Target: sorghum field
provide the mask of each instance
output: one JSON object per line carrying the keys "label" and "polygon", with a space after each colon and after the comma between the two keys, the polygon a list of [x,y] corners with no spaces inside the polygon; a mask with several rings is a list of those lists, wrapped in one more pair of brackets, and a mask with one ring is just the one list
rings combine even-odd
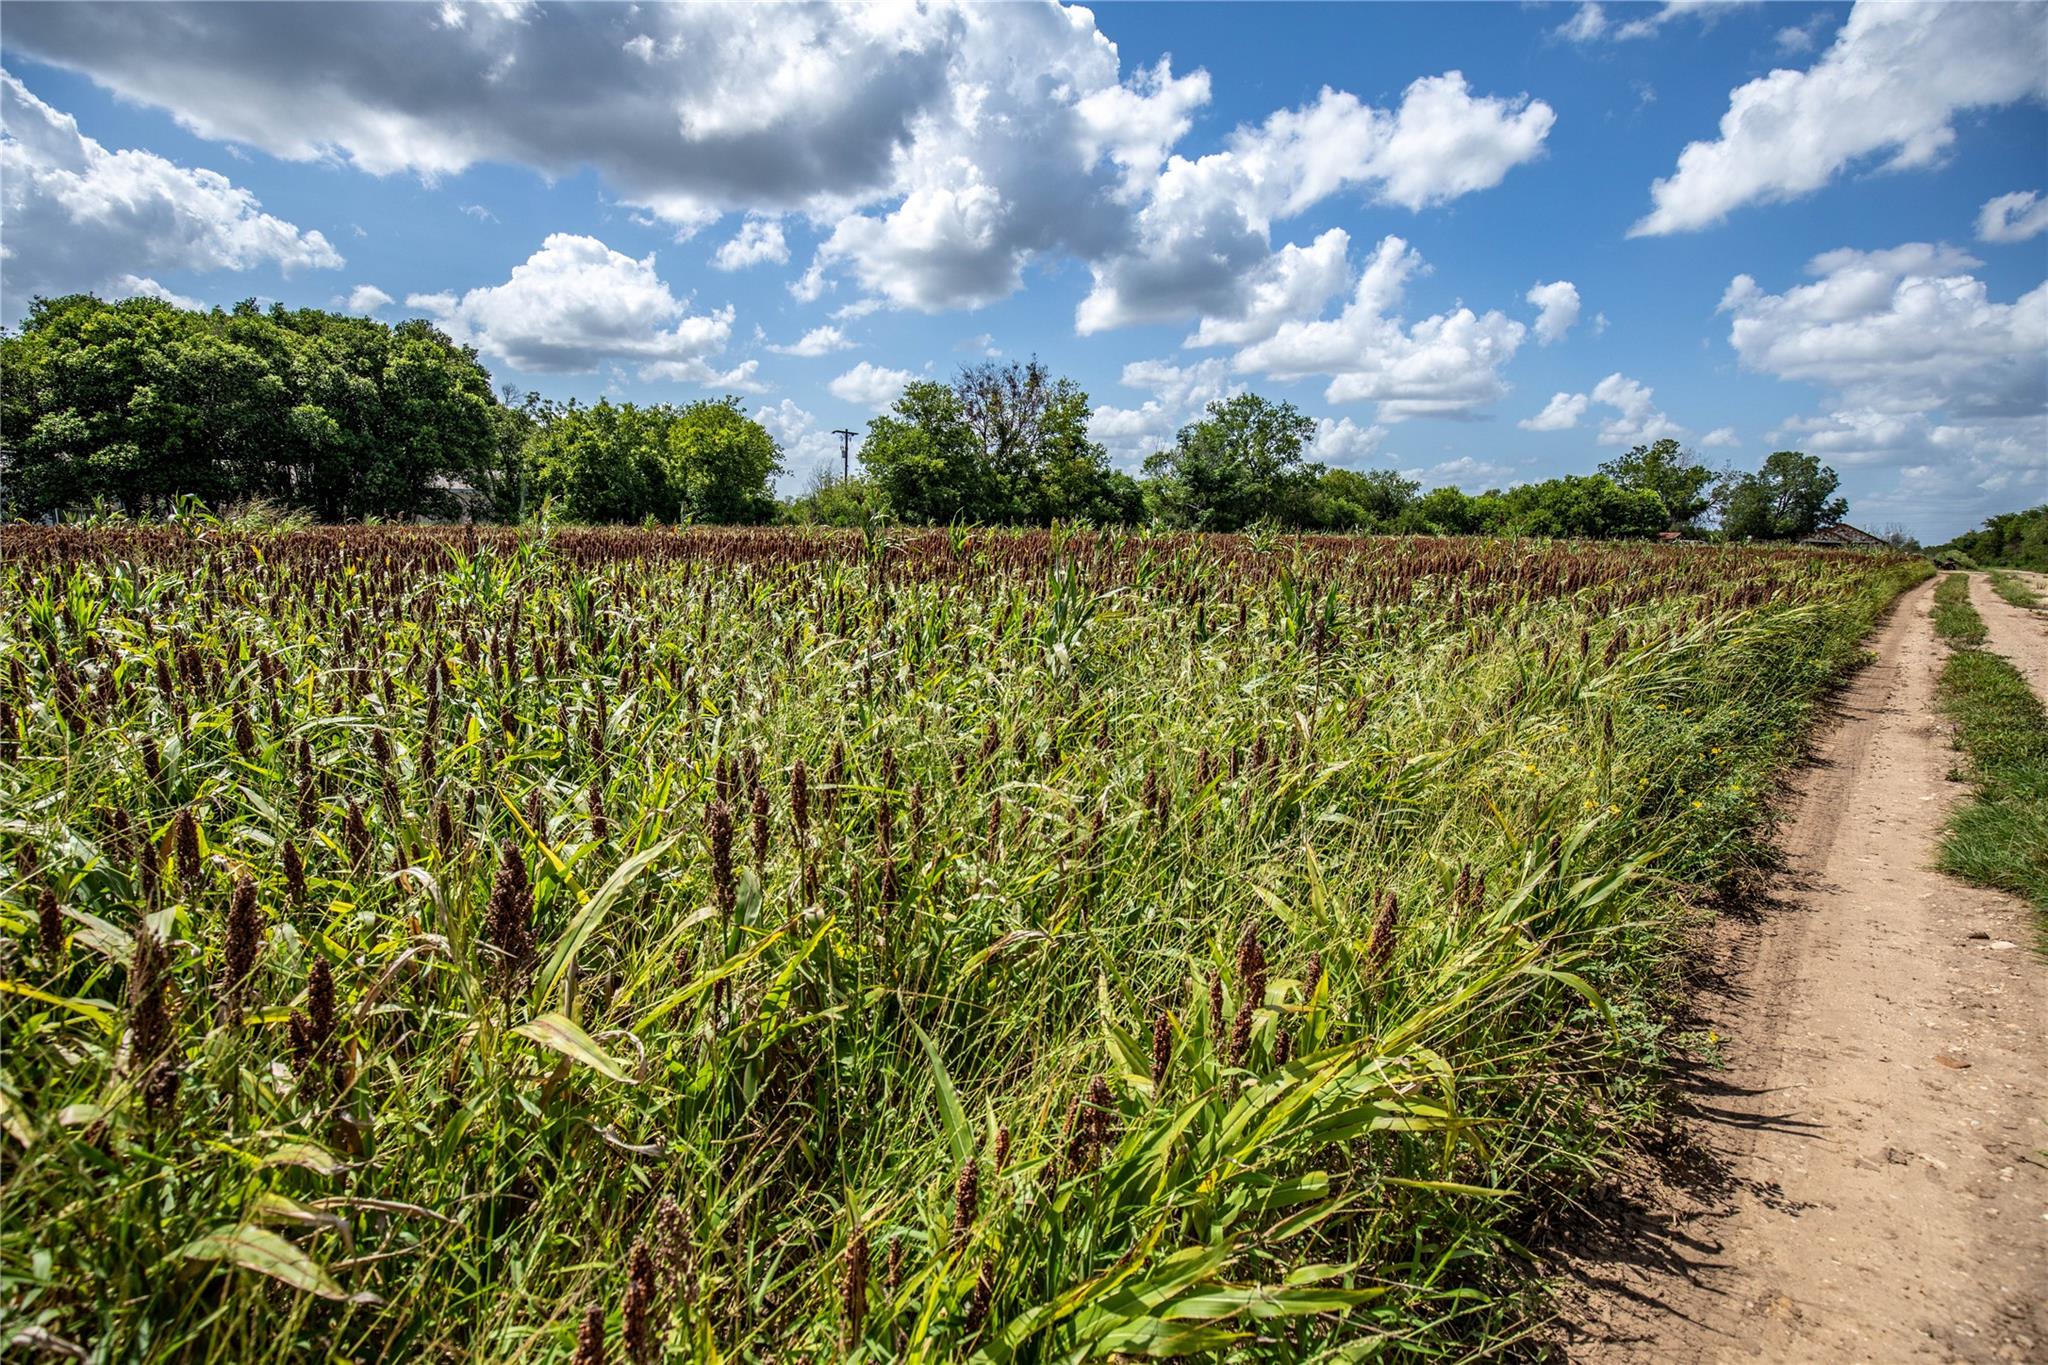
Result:
{"label": "sorghum field", "polygon": [[1070,1360],[1203,1353],[1244,1361],[1454,1356],[1510,1344],[1530,1305],[1518,1235],[1587,1180],[1645,1114],[1658,1047],[1657,994],[1687,899],[1750,847],[1767,781],[1885,603],[1925,571],[1900,558],[1536,542],[1009,533],[334,529],[254,535],[192,528],[0,531],[0,1067],[0,1304],[15,1347],[100,1360]]}

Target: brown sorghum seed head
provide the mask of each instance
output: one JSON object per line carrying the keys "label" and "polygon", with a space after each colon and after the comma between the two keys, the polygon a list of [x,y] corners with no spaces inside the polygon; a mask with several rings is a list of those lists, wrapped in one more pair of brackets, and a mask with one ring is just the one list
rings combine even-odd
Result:
{"label": "brown sorghum seed head", "polygon": [[179,876],[188,886],[196,884],[202,877],[203,867],[200,850],[198,823],[192,809],[188,807],[180,810],[174,818],[171,833],[173,850]]}
{"label": "brown sorghum seed head", "polygon": [[1267,963],[1259,935],[1257,922],[1253,921],[1247,924],[1238,941],[1236,952],[1236,963],[1240,993],[1245,1008],[1263,1007],[1267,980]]}
{"label": "brown sorghum seed head", "polygon": [[964,1164],[956,1181],[955,1192],[955,1213],[951,1236],[957,1242],[969,1232],[978,1215],[979,1207],[979,1156],[974,1154]]}
{"label": "brown sorghum seed head", "polygon": [[794,763],[791,774],[791,814],[793,827],[800,838],[807,833],[809,825],[809,788],[808,771],[802,759],[798,758]]}
{"label": "brown sorghum seed head", "polygon": [[664,1194],[653,1221],[663,1283],[673,1288],[682,1280],[692,1248],[692,1233],[690,1222],[681,1205],[671,1196]]}
{"label": "brown sorghum seed head", "polygon": [[1155,1094],[1163,1094],[1172,1056],[1173,1044],[1171,1017],[1162,1009],[1155,1018],[1152,1041],[1152,1077]]}
{"label": "brown sorghum seed head", "polygon": [[867,1299],[870,1270],[869,1260],[870,1252],[867,1231],[856,1222],[851,1232],[842,1258],[841,1301],[842,1314],[847,1324],[847,1337],[850,1345],[860,1339],[867,1310]]}
{"label": "brown sorghum seed head", "polygon": [[1397,945],[1398,921],[1397,901],[1393,892],[1388,891],[1373,922],[1367,949],[1367,955],[1370,972],[1376,977],[1393,958]]}
{"label": "brown sorghum seed head", "polygon": [[510,996],[531,970],[535,950],[532,925],[534,897],[523,857],[511,842],[501,845],[499,865],[485,923],[485,941],[498,952],[494,970],[506,995]]}
{"label": "brown sorghum seed head", "polygon": [[366,866],[369,857],[371,841],[362,805],[352,797],[347,804],[344,818],[343,841],[344,850],[352,866],[359,872]]}
{"label": "brown sorghum seed head", "polygon": [[636,1240],[629,1254],[627,1287],[621,1303],[622,1332],[620,1342],[630,1365],[651,1365],[658,1355],[653,1329],[653,1314],[656,1291],[656,1277],[653,1259],[644,1241]]}
{"label": "brown sorghum seed head", "polygon": [[724,799],[715,799],[711,805],[708,821],[708,832],[712,867],[711,872],[714,901],[721,914],[730,914],[734,905],[735,893],[731,854],[733,823],[731,808]]}
{"label": "brown sorghum seed head", "polygon": [[1077,1174],[1089,1168],[1093,1162],[1096,1125],[1089,1111],[1089,1097],[1084,1093],[1075,1097],[1069,1108],[1064,1135],[1065,1174]]}
{"label": "brown sorghum seed head", "polygon": [[159,899],[160,883],[159,858],[156,844],[145,837],[138,841],[137,858],[139,891],[145,904],[153,904]]}
{"label": "brown sorghum seed head", "polygon": [[976,1281],[970,1293],[963,1318],[962,1331],[964,1338],[971,1339],[978,1335],[987,1320],[993,1294],[993,1258],[984,1258],[978,1271]]}
{"label": "brown sorghum seed head", "polygon": [[46,965],[54,967],[63,960],[65,945],[64,921],[55,892],[46,886],[41,891],[38,903],[38,935],[39,949]]}
{"label": "brown sorghum seed head", "polygon": [[230,1023],[237,1021],[260,946],[262,930],[262,918],[253,881],[245,876],[238,880],[232,894],[224,932],[223,962],[219,986],[219,995],[223,1013]]}
{"label": "brown sorghum seed head", "polygon": [[999,1176],[1006,1167],[1012,1144],[1012,1136],[1010,1128],[1005,1124],[998,1128],[993,1154],[995,1171]]}
{"label": "brown sorghum seed head", "polygon": [[1313,1001],[1324,971],[1323,959],[1319,952],[1311,955],[1303,980],[1303,996],[1305,1001]]}
{"label": "brown sorghum seed head", "polygon": [[537,839],[545,841],[547,836],[546,816],[540,786],[535,786],[529,790],[523,813],[533,835]]}
{"label": "brown sorghum seed head", "polygon": [[1220,973],[1212,971],[1209,976],[1208,985],[1210,1030],[1213,1039],[1220,1039],[1223,1033],[1224,1021],[1224,993]]}
{"label": "brown sorghum seed head", "polygon": [[280,854],[282,870],[292,902],[296,906],[304,906],[308,894],[303,859],[295,842],[287,838],[282,844]]}
{"label": "brown sorghum seed head", "polygon": [[[130,1065],[133,1075],[150,1077],[158,1061],[172,1061],[165,1056],[172,1044],[173,1026],[169,1005],[169,950],[144,923],[135,936],[127,986],[130,1038]],[[175,1093],[175,1081],[170,1088]]]}
{"label": "brown sorghum seed head", "polygon": [[599,784],[594,783],[588,788],[587,797],[591,835],[594,841],[603,842],[609,837],[609,823],[606,815],[603,794]]}
{"label": "brown sorghum seed head", "polygon": [[1273,1064],[1277,1068],[1286,1066],[1291,1056],[1291,1033],[1284,1023],[1277,1030],[1273,1051]]}
{"label": "brown sorghum seed head", "polygon": [[605,1314],[600,1306],[593,1304],[587,1308],[577,1333],[576,1345],[569,1365],[605,1365]]}
{"label": "brown sorghum seed head", "polygon": [[1254,1022],[1254,1008],[1247,1002],[1241,1005],[1235,1018],[1228,1049],[1228,1062],[1234,1067],[1243,1065],[1248,1057]]}
{"label": "brown sorghum seed head", "polygon": [[902,1281],[904,1240],[899,1236],[890,1240],[887,1256],[887,1265],[885,1279],[886,1290],[892,1295],[899,1289]]}
{"label": "brown sorghum seed head", "polygon": [[1088,1094],[1091,1144],[1099,1150],[1107,1146],[1114,1137],[1117,1114],[1112,1093],[1105,1078],[1098,1074],[1091,1081]]}
{"label": "brown sorghum seed head", "polygon": [[304,1013],[294,1011],[289,1020],[289,1032],[296,1071],[302,1076],[306,1075],[319,1059],[319,1055],[333,1036],[336,1024],[336,1003],[332,971],[324,957],[315,957],[308,973],[306,1009]]}

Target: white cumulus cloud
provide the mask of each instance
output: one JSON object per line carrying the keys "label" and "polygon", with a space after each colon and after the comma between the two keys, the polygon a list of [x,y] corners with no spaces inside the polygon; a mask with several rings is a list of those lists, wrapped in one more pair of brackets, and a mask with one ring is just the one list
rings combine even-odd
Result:
{"label": "white cumulus cloud", "polygon": [[1745,369],[1818,386],[1825,392],[1821,412],[1788,420],[1769,435],[1846,468],[1897,471],[1893,489],[1858,497],[1858,509],[1958,527],[1997,509],[2039,501],[2048,485],[2048,282],[2004,303],[1973,272],[1980,263],[1956,247],[1912,242],[1882,252],[1842,249],[1817,256],[1807,267],[1813,282],[1770,294],[1748,275],[1735,277],[1721,303],[1731,319],[1730,341]]}
{"label": "white cumulus cloud", "polygon": [[711,259],[714,267],[723,271],[735,271],[764,263],[786,263],[790,257],[780,223],[772,219],[754,217],[746,220],[737,234],[719,247]]}
{"label": "white cumulus cloud", "polygon": [[1288,320],[1319,315],[1329,301],[1344,292],[1351,282],[1347,256],[1350,237],[1342,228],[1330,228],[1306,247],[1288,244],[1257,266],[1242,286],[1234,316],[1202,318],[1198,327],[1183,343],[1189,347],[1240,346],[1269,337]]}
{"label": "white cumulus cloud", "polygon": [[1652,389],[1617,372],[1601,380],[1591,392],[1591,401],[1615,409],[1616,416],[1602,422],[1597,440],[1602,445],[1625,446],[1651,443],[1667,437],[1683,437],[1687,432],[1654,405]]}
{"label": "white cumulus cloud", "polygon": [[1511,169],[1540,155],[1556,115],[1540,100],[1475,95],[1465,77],[1456,71],[1411,82],[1397,110],[1380,109],[1326,86],[1312,104],[1273,113],[1263,124],[1238,128],[1221,151],[1194,159],[1171,156],[1131,225],[1133,242],[1093,264],[1094,286],[1077,309],[1076,327],[1083,335],[1125,325],[1199,315],[1212,336],[1233,320],[1250,318],[1292,288],[1308,294],[1327,282],[1328,233],[1309,248],[1287,247],[1276,258],[1270,247],[1271,227],[1344,190],[1365,189],[1380,201],[1416,210],[1497,185]]}
{"label": "white cumulus cloud", "polygon": [[1413,417],[1464,417],[1506,393],[1499,369],[1512,358],[1527,334],[1526,327],[1495,310],[1480,315],[1463,306],[1409,323],[1394,314],[1409,278],[1423,268],[1422,258],[1402,238],[1390,236],[1381,241],[1359,276],[1352,298],[1335,318],[1287,322],[1267,339],[1240,350],[1232,359],[1232,369],[1284,381],[1326,375],[1325,399],[1332,403],[1375,402],[1377,422],[1387,423]]}
{"label": "white cumulus cloud", "polygon": [[345,6],[33,6],[8,13],[9,50],[85,74],[125,99],[168,110],[193,133],[304,161],[340,161],[377,176],[404,171],[430,181],[485,162],[524,166],[556,179],[592,170],[611,194],[688,235],[735,211],[757,216],[713,255],[717,266],[781,260],[776,217],[800,212],[825,235],[792,291],[809,302],[843,278],[886,306],[927,311],[983,306],[1018,290],[1030,262],[1082,261],[1097,278],[1078,322],[1086,331],[1163,318],[1240,321],[1288,264],[1262,265],[1273,252],[1272,226],[1347,188],[1413,210],[1485,189],[1540,153],[1555,116],[1541,99],[1476,91],[1455,70],[1422,77],[1389,109],[1336,89],[1235,131],[1222,150],[1192,160],[1176,151],[1213,95],[1208,71],[1175,72],[1167,60],[1127,70],[1087,8],[1049,4],[998,6],[938,0],[916,6],[391,6],[371,25]]}
{"label": "white cumulus cloud", "polygon": [[112,292],[118,296],[154,298],[181,308],[192,310],[202,309],[205,305],[198,299],[176,293],[153,278],[124,273],[112,281]]}
{"label": "white cumulus cloud", "polygon": [[1114,461],[1125,467],[1134,467],[1149,455],[1170,445],[1180,428],[1200,417],[1209,403],[1243,391],[1243,385],[1233,380],[1225,361],[1213,357],[1183,366],[1166,359],[1149,359],[1126,363],[1120,375],[1122,386],[1149,394],[1137,407],[1098,405],[1090,415],[1090,435],[1105,446]]}
{"label": "white cumulus cloud", "polygon": [[1315,459],[1342,467],[1355,466],[1375,454],[1383,444],[1389,433],[1386,427],[1376,424],[1362,426],[1348,416],[1338,418],[1322,417],[1317,420],[1311,451]]}
{"label": "white cumulus cloud", "polygon": [[2027,240],[2048,230],[2048,203],[2036,191],[2022,191],[1994,197],[1983,205],[1978,218],[1977,233],[1980,240],[1991,243],[2008,244]]}
{"label": "white cumulus cloud", "polygon": [[1992,300],[1986,283],[1970,272],[1980,263],[1966,253],[1945,245],[1910,243],[1883,251],[1836,250],[1815,257],[1807,267],[1815,282],[1771,294],[1747,274],[1735,277],[1719,305],[1732,318],[1729,339],[1744,367],[1783,378],[1812,382],[1840,393],[1850,406],[1902,412],[1941,409],[1996,416],[2036,413],[2048,407],[2048,283],[2007,304]]}
{"label": "white cumulus cloud", "polygon": [[346,299],[346,310],[351,313],[370,314],[394,301],[393,296],[377,286],[370,284],[359,284],[352,289]]}
{"label": "white cumulus cloud", "polygon": [[1820,189],[1846,167],[1886,153],[1885,169],[1902,170],[1928,166],[1941,159],[1955,140],[1954,117],[1961,112],[2048,97],[2048,5],[1875,3],[1860,0],[1828,51],[1806,71],[1779,68],[1732,91],[1716,140],[1691,142],[1680,155],[1675,173],[1652,185],[1653,210],[1630,229],[1633,235],[1657,235],[1709,227],[1746,204],[1794,198]]}
{"label": "white cumulus cloud", "polygon": [[722,373],[709,361],[726,347],[735,315],[731,307],[695,314],[657,275],[654,255],[634,259],[589,236],[555,232],[501,284],[475,288],[463,293],[412,294],[407,306],[423,310],[452,335],[526,372],[589,373],[608,360],[637,364],[641,378],[731,388],[755,387],[756,361]]}
{"label": "white cumulus cloud", "polygon": [[269,264],[288,272],[303,268],[339,268],[345,261],[320,232],[304,230],[262,210],[256,196],[215,171],[182,167],[145,150],[110,150],[81,132],[75,119],[43,102],[12,74],[0,70],[0,220],[5,222],[5,239],[0,245],[7,295],[5,310],[11,316],[31,294],[117,288],[124,277],[140,280],[163,271],[243,271]]}
{"label": "white cumulus cloud", "polygon": [[1670,0],[1648,13],[1641,13],[1641,6],[1629,5],[1623,11],[1638,16],[1615,23],[1601,4],[1587,0],[1577,8],[1569,19],[1554,31],[1556,35],[1571,42],[1583,44],[1600,40],[1625,41],[1650,38],[1675,19],[1694,18],[1709,26],[1725,12],[1756,2],[1752,0]]}
{"label": "white cumulus cloud", "polygon": [[1533,331],[1541,345],[1548,345],[1562,338],[1579,317],[1581,308],[1580,294],[1574,284],[1567,280],[1548,283],[1539,283],[1529,291],[1525,300],[1539,309],[1539,314]]}
{"label": "white cumulus cloud", "polygon": [[797,342],[787,345],[770,345],[767,349],[774,353],[807,358],[816,357],[852,348],[857,344],[846,337],[837,326],[823,325],[808,331]]}
{"label": "white cumulus cloud", "polygon": [[1520,429],[1542,432],[1574,429],[1589,408],[1590,400],[1587,395],[1558,391],[1542,410],[1532,417],[1520,420],[1517,425]]}
{"label": "white cumulus cloud", "polygon": [[885,368],[864,360],[848,371],[831,380],[827,387],[831,395],[853,404],[879,409],[889,406],[900,394],[904,387],[918,377],[915,373],[905,370]]}

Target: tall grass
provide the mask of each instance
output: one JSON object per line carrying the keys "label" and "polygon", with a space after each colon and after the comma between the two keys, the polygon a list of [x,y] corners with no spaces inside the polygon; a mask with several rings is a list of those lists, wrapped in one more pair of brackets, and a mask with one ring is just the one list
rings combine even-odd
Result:
{"label": "tall grass", "polygon": [[1988,637],[1987,629],[1981,617],[1969,601],[1969,576],[1965,573],[1948,573],[1937,586],[1932,611],[1932,620],[1938,634],[1951,645],[1965,647],[1982,645]]}
{"label": "tall grass", "polygon": [[1984,650],[1955,650],[1944,666],[1939,685],[1939,704],[1955,725],[1956,744],[1966,757],[1966,774],[1977,789],[1949,820],[1939,855],[1942,869],[1970,881],[2008,890],[2029,900],[2043,915],[2048,928],[2048,714],[2022,674],[2006,659]]}
{"label": "tall grass", "polygon": [[1596,1169],[1648,1104],[1646,984],[1669,946],[1671,893],[1723,869],[1758,817],[1763,790],[1874,617],[1919,570],[1903,559],[1528,543],[983,534],[309,532],[255,537],[194,523],[171,531],[0,532],[0,831],[10,867],[0,899],[0,1109],[6,1181],[0,1252],[9,1333],[121,1360],[1082,1359],[1223,1350],[1254,1360],[1456,1356],[1512,1332],[1523,1276],[1507,1228]]}
{"label": "tall grass", "polygon": [[2007,570],[1993,569],[1988,573],[1994,592],[2011,605],[2025,609],[2033,609],[2042,606],[2041,597],[2023,580],[2015,573]]}

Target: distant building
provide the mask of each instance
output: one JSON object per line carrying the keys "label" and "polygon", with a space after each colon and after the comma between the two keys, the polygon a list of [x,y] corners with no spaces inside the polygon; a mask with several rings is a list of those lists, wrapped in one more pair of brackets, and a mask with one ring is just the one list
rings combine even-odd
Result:
{"label": "distant building", "polygon": [[1886,549],[1890,544],[1882,538],[1845,523],[1838,523],[1818,528],[1798,542],[1802,545],[1826,548]]}

